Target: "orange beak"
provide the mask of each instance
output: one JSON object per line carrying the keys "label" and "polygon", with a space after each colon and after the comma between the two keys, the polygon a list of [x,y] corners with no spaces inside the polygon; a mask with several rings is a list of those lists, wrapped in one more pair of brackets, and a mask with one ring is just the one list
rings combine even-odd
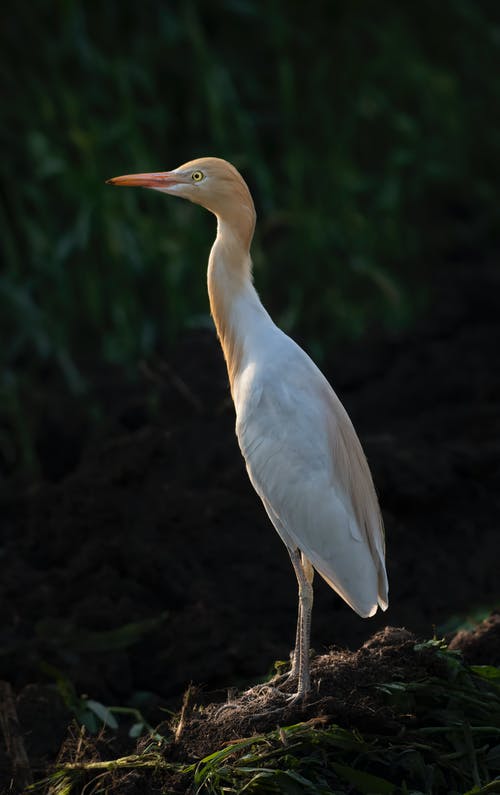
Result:
{"label": "orange beak", "polygon": [[176,184],[179,184],[182,180],[179,175],[172,172],[154,172],[152,173],[143,173],[126,175],[113,178],[106,181],[109,184],[124,186],[139,186],[147,188],[167,188]]}

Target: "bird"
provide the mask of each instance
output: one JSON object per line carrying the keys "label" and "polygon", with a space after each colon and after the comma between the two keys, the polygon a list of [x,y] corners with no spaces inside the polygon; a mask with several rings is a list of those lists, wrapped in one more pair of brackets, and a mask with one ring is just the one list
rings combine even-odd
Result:
{"label": "bird", "polygon": [[250,191],[239,171],[225,159],[204,156],[187,162],[171,171],[130,174],[106,180],[115,186],[138,186],[180,197],[202,206],[217,217],[217,233],[208,260],[207,280],[210,308],[227,367],[230,389],[236,413],[236,434],[250,481],[260,498],[270,520],[288,550],[298,585],[298,610],[296,636],[288,679],[295,691],[287,697],[290,702],[303,701],[310,690],[310,641],[314,571],[361,617],[371,617],[380,609],[388,608],[388,582],[385,564],[385,537],[382,517],[368,462],[348,414],[325,376],[305,351],[273,322],[254,288],[250,250],[256,223],[256,211]]}

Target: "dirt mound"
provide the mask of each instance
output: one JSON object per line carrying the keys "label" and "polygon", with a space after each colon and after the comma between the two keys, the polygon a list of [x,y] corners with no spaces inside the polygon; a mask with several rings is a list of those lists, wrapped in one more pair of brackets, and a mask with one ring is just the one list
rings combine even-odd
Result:
{"label": "dirt mound", "polygon": [[497,611],[472,630],[461,630],[453,637],[449,644],[450,650],[459,650],[463,655],[465,660],[472,665],[487,665],[500,666],[500,612]]}
{"label": "dirt mound", "polygon": [[[312,659],[312,689],[305,700],[289,702],[294,683],[278,677],[221,701],[221,694],[204,693],[191,686],[186,693],[181,714],[157,727],[155,737],[146,738],[119,759],[119,737],[102,736],[94,741],[73,728],[62,746],[58,768],[77,793],[99,781],[106,783],[107,791],[132,794],[160,792],[221,792],[253,779],[255,792],[282,791],[298,781],[311,792],[323,792],[326,780],[339,792],[354,791],[345,782],[364,784],[360,791],[392,792],[400,780],[417,789],[432,776],[432,792],[443,793],[465,787],[472,775],[467,753],[456,753],[456,747],[463,742],[464,727],[470,724],[467,747],[474,750],[483,781],[490,762],[495,771],[495,748],[500,722],[500,708],[494,684],[469,670],[458,652],[448,652],[440,641],[419,642],[408,630],[388,627],[372,636],[357,652],[336,649]],[[500,624],[488,620],[470,634],[469,640],[487,632],[492,647],[482,646],[487,663],[500,640]],[[265,778],[274,780],[275,787],[266,788]]]}
{"label": "dirt mound", "polygon": [[[198,703],[196,691],[191,691],[185,701],[181,728],[177,730],[177,753],[180,758],[200,758],[226,743],[253,733],[265,733],[280,725],[312,720],[338,723],[344,727],[355,728],[362,732],[399,732],[402,727],[401,720],[394,711],[387,708],[386,702],[375,686],[385,683],[418,681],[429,677],[442,675],[447,663],[436,654],[433,644],[418,644],[416,637],[405,629],[387,627],[372,636],[358,651],[332,649],[327,654],[314,657],[311,666],[311,692],[303,702],[288,704],[286,699],[293,690],[294,682],[287,682],[278,689],[271,683],[252,687],[224,705],[219,702],[206,704],[207,696],[200,698],[203,708],[201,712],[191,708]],[[496,613],[469,632],[460,631],[449,644],[449,650],[460,650],[470,664],[495,665],[500,642],[500,615]],[[406,714],[404,723],[407,727],[412,720]]]}
{"label": "dirt mound", "polygon": [[[251,688],[226,704],[212,703],[203,706],[203,711],[193,710],[189,718],[184,715],[184,725],[177,732],[177,744],[176,757],[181,758],[201,758],[222,745],[251,734],[268,732],[280,725],[289,725],[303,721],[316,720],[339,723],[343,726],[369,732],[387,730],[397,732],[401,727],[393,712],[384,705],[384,701],[374,688],[377,683],[418,679],[436,672],[442,665],[431,650],[425,649],[420,654],[415,654],[416,637],[406,630],[388,627],[372,636],[357,652],[333,649],[327,654],[314,657],[311,667],[311,691],[305,700],[290,704],[286,703],[294,690],[294,682],[287,682],[278,689],[272,682]],[[196,705],[196,692],[190,698]]]}

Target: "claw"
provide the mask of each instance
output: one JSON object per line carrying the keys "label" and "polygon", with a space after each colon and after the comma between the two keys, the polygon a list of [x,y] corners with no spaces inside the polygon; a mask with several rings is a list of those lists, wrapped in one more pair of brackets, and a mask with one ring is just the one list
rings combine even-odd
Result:
{"label": "claw", "polygon": [[290,706],[304,702],[307,695],[307,692],[299,690],[295,693],[288,696],[287,699],[287,705]]}

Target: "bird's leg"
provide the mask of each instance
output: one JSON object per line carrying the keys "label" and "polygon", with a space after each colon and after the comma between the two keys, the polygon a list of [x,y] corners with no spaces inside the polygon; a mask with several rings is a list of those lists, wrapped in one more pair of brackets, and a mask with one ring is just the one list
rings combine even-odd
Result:
{"label": "bird's leg", "polygon": [[313,602],[313,589],[312,585],[314,574],[313,565],[298,549],[289,550],[290,556],[298,582],[299,595],[298,618],[296,636],[296,642],[292,660],[292,667],[290,676],[298,676],[298,687],[296,698],[303,697],[308,691],[310,687],[309,660],[311,617]]}
{"label": "bird's leg", "polygon": [[[309,659],[311,617],[313,601],[313,589],[312,585],[314,574],[313,566],[306,556],[297,549],[288,548],[289,553],[298,583],[299,599],[296,641],[292,659],[292,668],[289,674],[276,677],[267,685],[260,685],[250,689],[244,695],[253,697],[258,696],[265,692],[271,692],[275,696],[285,697],[288,706],[301,701],[308,692],[310,688]],[[284,679],[288,680],[297,678],[297,691],[291,695],[285,694],[276,687],[277,681]],[[253,716],[258,717],[283,710],[283,705],[279,707],[268,709]],[[221,711],[231,705],[225,705],[218,710]]]}
{"label": "bird's leg", "polygon": [[300,637],[300,631],[302,620],[302,606],[301,601],[299,596],[298,605],[298,613],[297,622],[295,643],[292,655],[292,661],[291,668],[289,673],[289,677],[292,678],[298,676],[299,668],[299,659]]}

